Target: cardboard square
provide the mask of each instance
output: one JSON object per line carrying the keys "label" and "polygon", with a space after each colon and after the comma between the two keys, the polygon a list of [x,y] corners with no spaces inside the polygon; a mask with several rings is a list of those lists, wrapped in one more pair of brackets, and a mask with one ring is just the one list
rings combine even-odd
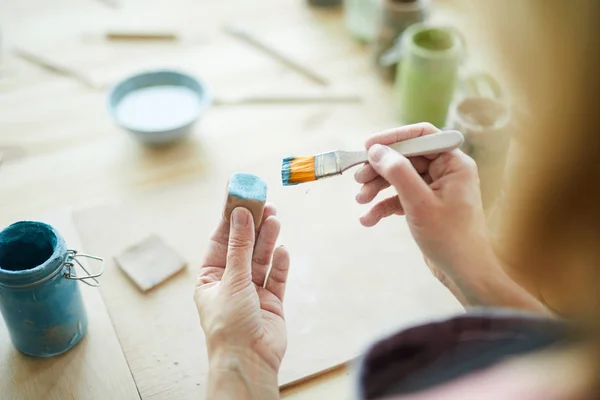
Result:
{"label": "cardboard square", "polygon": [[152,235],[141,242],[124,250],[122,253],[115,257],[116,263],[133,281],[141,290],[145,292],[161,283],[185,267],[187,263],[174,249],[169,246],[158,236]]}

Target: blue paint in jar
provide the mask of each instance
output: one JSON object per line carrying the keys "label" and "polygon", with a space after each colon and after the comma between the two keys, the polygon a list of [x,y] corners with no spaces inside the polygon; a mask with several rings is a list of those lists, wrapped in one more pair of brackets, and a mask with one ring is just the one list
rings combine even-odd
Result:
{"label": "blue paint in jar", "polygon": [[65,264],[69,253],[64,239],[52,226],[43,223],[28,221],[21,221],[11,225],[0,232],[0,310],[7,326],[12,342],[17,349],[25,354],[37,357],[50,357],[66,352],[80,342],[87,330],[87,318],[77,281],[66,277],[72,275],[71,269]]}

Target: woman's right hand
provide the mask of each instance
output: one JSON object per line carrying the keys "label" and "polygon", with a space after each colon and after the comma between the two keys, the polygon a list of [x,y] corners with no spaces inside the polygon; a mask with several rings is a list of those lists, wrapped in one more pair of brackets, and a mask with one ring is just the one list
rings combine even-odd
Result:
{"label": "woman's right hand", "polygon": [[438,279],[449,288],[462,304],[507,306],[513,304],[500,304],[506,301],[498,299],[498,293],[487,293],[499,290],[505,291],[513,283],[503,271],[490,243],[482,203],[476,163],[459,149],[435,155],[415,157],[408,159],[386,146],[403,140],[439,132],[432,124],[420,123],[377,133],[366,141],[370,161],[357,171],[354,179],[363,186],[355,199],[361,204],[370,203],[385,188],[393,186],[398,194],[376,203],[360,218],[361,223],[368,227],[376,225],[381,219],[394,215],[405,215],[411,232],[424,255],[427,264]]}

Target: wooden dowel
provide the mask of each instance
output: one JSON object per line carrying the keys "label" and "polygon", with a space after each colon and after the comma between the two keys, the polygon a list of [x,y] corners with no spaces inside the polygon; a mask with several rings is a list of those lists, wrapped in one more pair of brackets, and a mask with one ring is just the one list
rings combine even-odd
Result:
{"label": "wooden dowel", "polygon": [[178,35],[174,33],[170,32],[130,32],[110,31],[105,33],[105,37],[107,40],[118,41],[178,41]]}
{"label": "wooden dowel", "polygon": [[329,84],[328,80],[320,75],[316,72],[308,68],[289,58],[278,50],[267,45],[247,32],[237,27],[226,25],[224,28],[227,33],[262,51],[289,68],[299,73],[317,83],[324,86]]}
{"label": "wooden dowel", "polygon": [[213,104],[221,106],[235,105],[282,104],[307,104],[330,103],[359,103],[363,100],[358,96],[345,96],[326,95],[322,96],[251,96],[235,98],[216,98]]}
{"label": "wooden dowel", "polygon": [[57,74],[71,77],[81,82],[91,88],[96,89],[97,87],[89,77],[80,71],[70,67],[63,65],[22,48],[14,48],[13,53],[19,57],[27,61]]}

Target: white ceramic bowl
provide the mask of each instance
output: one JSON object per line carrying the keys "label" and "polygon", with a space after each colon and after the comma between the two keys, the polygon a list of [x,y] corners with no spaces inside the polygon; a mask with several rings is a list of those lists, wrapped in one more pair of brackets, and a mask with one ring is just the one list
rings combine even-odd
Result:
{"label": "white ceramic bowl", "polygon": [[200,117],[212,103],[212,97],[204,84],[190,75],[181,72],[170,70],[158,70],[145,72],[131,76],[118,83],[108,94],[108,111],[116,124],[133,134],[140,141],[149,145],[166,145],[187,137],[191,132],[191,128]]}

